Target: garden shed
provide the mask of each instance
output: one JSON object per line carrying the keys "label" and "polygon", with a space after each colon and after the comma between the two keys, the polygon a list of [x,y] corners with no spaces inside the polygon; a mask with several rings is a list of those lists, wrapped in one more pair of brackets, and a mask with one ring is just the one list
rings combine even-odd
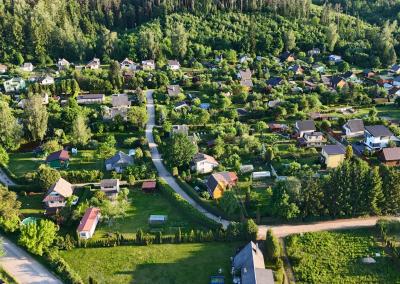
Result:
{"label": "garden shed", "polygon": [[168,219],[167,215],[150,215],[149,220],[149,224],[152,225],[159,225],[164,224],[166,223]]}

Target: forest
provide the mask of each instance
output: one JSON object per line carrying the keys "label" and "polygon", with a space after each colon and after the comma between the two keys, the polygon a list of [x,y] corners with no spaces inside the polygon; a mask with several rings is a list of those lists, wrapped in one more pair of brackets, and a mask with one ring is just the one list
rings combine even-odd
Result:
{"label": "forest", "polygon": [[65,58],[70,61],[83,62],[97,56],[107,63],[112,59],[121,60],[126,57],[134,59],[156,58],[158,61],[173,57],[188,61],[194,59],[200,60],[213,54],[219,50],[234,50],[238,52],[262,55],[277,55],[284,50],[304,51],[316,47],[340,54],[349,62],[360,65],[386,66],[395,62],[398,50],[397,37],[397,24],[388,23],[382,28],[375,27],[361,20],[337,13],[334,6],[328,5],[321,7],[312,4],[307,0],[222,1],[212,2],[207,0],[174,2],[170,1],[131,1],[125,0],[91,1],[85,0],[79,1],[53,0],[23,1],[1,0],[0,5],[0,32],[3,39],[0,43],[0,61],[6,63],[21,64],[25,61],[31,61],[40,65],[51,65],[59,58]]}

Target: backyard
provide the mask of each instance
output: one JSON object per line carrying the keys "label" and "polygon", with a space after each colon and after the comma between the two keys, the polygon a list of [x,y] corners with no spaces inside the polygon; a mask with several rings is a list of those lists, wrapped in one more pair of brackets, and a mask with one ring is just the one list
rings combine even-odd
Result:
{"label": "backyard", "polygon": [[[400,283],[400,274],[398,273],[399,261],[388,256],[376,240],[374,234],[374,230],[368,229],[361,229],[357,230],[334,232],[327,232],[307,233],[303,235],[295,235],[288,237],[286,241],[288,254],[296,277],[296,283]],[[362,262],[361,259],[370,256],[376,260],[376,263],[368,264]]]}
{"label": "backyard", "polygon": [[107,248],[76,249],[69,251],[64,251],[60,254],[84,280],[86,283],[91,276],[100,283],[143,283],[162,284],[183,283],[200,284],[209,283],[210,276],[218,274],[218,268],[222,268],[223,275],[226,277],[226,283],[230,283],[230,257],[234,255],[237,247],[239,247],[239,243],[197,243],[195,244],[173,244],[142,246],[127,246]]}

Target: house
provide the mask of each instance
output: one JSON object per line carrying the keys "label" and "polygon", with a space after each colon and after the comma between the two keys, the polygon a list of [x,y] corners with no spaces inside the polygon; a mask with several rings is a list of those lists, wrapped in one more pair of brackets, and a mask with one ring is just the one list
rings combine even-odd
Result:
{"label": "house", "polygon": [[153,192],[157,189],[157,185],[156,181],[144,181],[142,184],[142,190],[145,192]]}
{"label": "house", "polygon": [[104,107],[103,110],[103,119],[106,120],[113,120],[119,117],[124,121],[127,121],[128,116],[129,106],[122,106],[118,107],[114,107],[108,108],[110,107]]}
{"label": "house", "polygon": [[312,65],[312,69],[317,72],[320,73],[324,73],[325,71],[325,66],[319,63],[316,63]]}
{"label": "house", "polygon": [[51,85],[55,83],[54,78],[48,75],[38,78],[38,82],[39,84],[44,86]]}
{"label": "house", "polygon": [[364,136],[365,137],[364,144],[368,147],[373,150],[377,150],[388,147],[389,143],[389,142],[394,135],[386,126],[382,125],[374,125],[372,126],[367,126],[365,127]]}
{"label": "house", "polygon": [[326,142],[326,140],[321,132],[314,132],[310,133],[306,132],[302,137],[298,139],[298,144],[303,147],[319,147],[323,146]]}
{"label": "house", "polygon": [[183,134],[188,136],[189,132],[189,127],[186,125],[173,125],[172,128],[172,133],[171,131],[172,136],[175,134],[179,134],[177,133]]}
{"label": "house", "polygon": [[362,72],[363,77],[368,78],[372,78],[376,76],[376,72],[370,69],[364,69]]}
{"label": "house", "polygon": [[398,75],[400,74],[400,65],[396,64],[395,64],[390,68],[390,72]]}
{"label": "house", "polygon": [[299,65],[295,64],[297,65],[293,65],[288,68],[288,70],[293,72],[296,75],[302,75],[304,73],[304,69]]}
{"label": "house", "polygon": [[269,171],[261,171],[257,172],[253,172],[251,175],[252,180],[260,180],[268,178],[272,177],[271,176],[271,172]]}
{"label": "house", "polygon": [[148,220],[149,225],[161,225],[166,223],[168,219],[168,216],[166,215],[150,215],[149,219]]}
{"label": "house", "polygon": [[70,64],[66,59],[62,58],[63,59],[59,59],[57,63],[58,70],[60,71],[69,69],[70,65]]}
{"label": "house", "polygon": [[238,253],[234,257],[232,266],[235,271],[240,274],[240,283],[239,279],[234,283],[251,284],[274,284],[275,282],[272,269],[266,269],[263,255],[257,244],[250,242]]}
{"label": "house", "polygon": [[244,108],[237,108],[236,110],[239,116],[244,116],[248,115],[249,112]]}
{"label": "house", "polygon": [[102,179],[100,183],[100,190],[105,193],[108,199],[113,200],[117,197],[120,190],[120,180],[118,179]]}
{"label": "house", "polygon": [[63,149],[59,151],[51,153],[52,154],[48,155],[45,161],[50,167],[57,169],[64,168],[68,168],[70,157],[68,151],[67,151]]}
{"label": "house", "polygon": [[83,105],[96,104],[100,104],[104,103],[105,99],[105,98],[104,94],[86,94],[84,95],[78,95],[77,98],[77,103]]}
{"label": "house", "polygon": [[291,62],[295,61],[295,57],[294,54],[288,51],[287,51],[283,53],[282,53],[279,58],[281,62]]}
{"label": "house", "polygon": [[25,63],[20,67],[21,71],[28,72],[32,72],[34,68],[33,64],[28,62],[26,63]]}
{"label": "house", "polygon": [[310,50],[306,53],[310,56],[315,56],[320,54],[321,52],[322,51],[318,48],[314,48]]}
{"label": "house", "polygon": [[282,84],[283,82],[283,78],[277,77],[272,77],[268,80],[267,81],[267,85],[270,87],[275,87]]}
{"label": "house", "polygon": [[310,111],[309,116],[312,120],[318,120],[322,121],[323,120],[332,120],[334,117],[332,115],[324,113],[316,112],[311,112]]}
{"label": "house", "polygon": [[26,85],[25,80],[19,77],[15,77],[11,79],[4,81],[3,85],[6,93],[13,92],[19,92],[25,89],[26,87]]}
{"label": "house", "polygon": [[385,148],[379,153],[379,157],[380,159],[385,165],[390,166],[400,166],[400,147],[394,147],[392,148]]}
{"label": "house", "polygon": [[342,77],[347,81],[355,82],[358,79],[356,74],[355,73],[351,71],[348,71],[344,73]]}
{"label": "house", "polygon": [[338,145],[327,145],[322,147],[321,154],[322,160],[324,164],[325,164],[327,168],[335,168],[339,166],[345,159],[345,150],[342,146]]}
{"label": "house", "polygon": [[252,76],[252,73],[250,69],[248,68],[245,70],[240,70],[237,74],[238,79],[245,80],[251,80]]}
{"label": "house", "polygon": [[179,61],[177,60],[168,60],[167,64],[169,69],[175,71],[179,70],[181,66],[180,65]]}
{"label": "house", "polygon": [[189,108],[189,105],[184,101],[180,101],[182,102],[177,102],[174,107],[174,109],[175,111],[180,110],[184,108]]}
{"label": "house", "polygon": [[243,80],[244,79],[240,80],[240,85],[245,88],[248,89],[252,89],[254,85],[253,84],[252,80],[251,79]]}
{"label": "house", "polygon": [[278,99],[269,101],[268,102],[267,104],[269,108],[275,108],[282,104],[282,102]]}
{"label": "house", "polygon": [[59,178],[57,182],[52,185],[48,190],[43,201],[45,205],[46,209],[46,212],[49,214],[56,213],[57,209],[61,208],[65,206],[68,198],[70,198],[73,194],[73,188],[71,183],[62,178]]}
{"label": "house", "polygon": [[216,168],[219,164],[215,159],[214,157],[202,153],[198,153],[193,157],[192,162],[192,166],[191,168],[198,173],[203,174],[212,172],[214,168]]}
{"label": "house", "polygon": [[344,87],[347,83],[346,82],[342,77],[334,76],[332,76],[330,82],[330,86],[335,89],[339,89]]}
{"label": "house", "polygon": [[217,173],[211,174],[207,180],[206,184],[208,191],[213,199],[218,199],[222,197],[225,191],[233,187],[237,183],[238,179],[236,173],[232,172],[219,172]]}
{"label": "house", "polygon": [[155,61],[153,60],[146,60],[142,61],[142,69],[146,71],[154,70],[155,68]]}
{"label": "house", "polygon": [[347,137],[356,137],[363,136],[364,134],[364,124],[362,119],[349,119],[343,126],[344,133],[346,136]]}
{"label": "house", "polygon": [[117,173],[121,173],[129,166],[133,164],[133,157],[130,156],[126,154],[121,151],[118,151],[114,156],[106,160],[105,161],[106,170],[109,171],[115,170]]}
{"label": "house", "polygon": [[93,58],[85,67],[85,69],[96,70],[100,68],[100,59],[98,58]]}
{"label": "house", "polygon": [[304,134],[309,133],[309,134],[315,132],[316,130],[315,124],[313,120],[305,120],[301,121],[296,121],[295,124],[294,128],[296,133],[296,136],[301,138],[302,136],[303,138]]}
{"label": "house", "polygon": [[88,239],[92,238],[101,215],[100,213],[100,209],[91,207],[87,209],[84,215],[81,220],[77,230],[78,237],[81,239]]}
{"label": "house", "polygon": [[139,65],[134,62],[131,60],[127,58],[125,58],[120,64],[121,69],[127,69],[133,71],[135,71],[139,69]]}
{"label": "house", "polygon": [[179,85],[168,85],[167,88],[167,92],[169,97],[175,97],[182,93],[182,91]]}
{"label": "house", "polygon": [[111,98],[112,106],[115,107],[129,107],[130,105],[130,103],[129,98],[127,94],[113,94]]}
{"label": "house", "polygon": [[270,131],[275,132],[284,132],[288,130],[288,126],[284,124],[276,123],[268,123],[268,128],[269,126]]}
{"label": "house", "polygon": [[3,74],[7,72],[8,68],[6,65],[2,64],[0,64],[0,74]]}
{"label": "house", "polygon": [[330,62],[335,64],[343,61],[341,56],[335,55],[329,55],[328,60]]}

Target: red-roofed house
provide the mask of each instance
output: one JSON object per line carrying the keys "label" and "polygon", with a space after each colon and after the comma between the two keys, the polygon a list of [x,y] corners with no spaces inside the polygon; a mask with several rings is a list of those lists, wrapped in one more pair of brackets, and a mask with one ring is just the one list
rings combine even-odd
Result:
{"label": "red-roofed house", "polygon": [[142,186],[142,190],[146,192],[151,192],[155,191],[157,186],[156,181],[146,181],[144,182],[143,182]]}
{"label": "red-roofed house", "polygon": [[235,185],[237,184],[238,178],[235,172],[220,172],[218,173],[212,174],[208,179],[206,183],[208,191],[213,199],[216,199],[221,198],[225,190],[229,189]]}
{"label": "red-roofed house", "polygon": [[83,239],[87,239],[92,238],[99,220],[100,218],[100,209],[98,208],[88,208],[85,213],[77,229],[77,231],[79,238]]}
{"label": "red-roofed house", "polygon": [[45,162],[51,167],[54,168],[58,169],[59,168],[67,168],[69,163],[70,157],[68,151],[64,150],[60,150],[60,151],[55,152],[48,155]]}

